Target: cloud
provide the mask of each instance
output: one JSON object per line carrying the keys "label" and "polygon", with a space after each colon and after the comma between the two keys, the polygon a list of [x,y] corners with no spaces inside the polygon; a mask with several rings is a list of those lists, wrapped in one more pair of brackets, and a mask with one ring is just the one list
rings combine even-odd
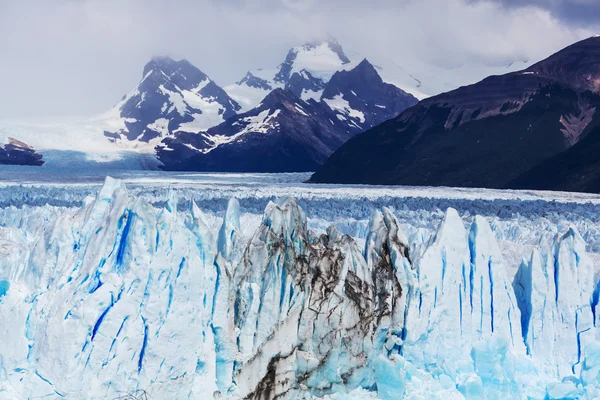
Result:
{"label": "cloud", "polygon": [[0,73],[4,80],[0,94],[0,117],[20,117],[97,114],[107,109],[139,81],[143,66],[152,56],[166,54],[176,58],[186,58],[218,82],[225,85],[241,78],[248,69],[275,66],[281,62],[290,46],[329,34],[335,36],[347,50],[353,50],[373,59],[385,57],[419,75],[419,69],[431,67],[450,69],[466,64],[503,65],[516,60],[538,60],[569,44],[595,33],[589,24],[578,25],[560,18],[552,10],[541,6],[534,0],[526,7],[510,5],[511,0],[484,1],[461,0],[123,0],[0,0]]}
{"label": "cloud", "polygon": [[497,3],[510,8],[519,8],[532,6],[540,8],[548,11],[556,18],[570,24],[581,26],[597,27],[600,20],[600,2],[597,0],[493,0]]}

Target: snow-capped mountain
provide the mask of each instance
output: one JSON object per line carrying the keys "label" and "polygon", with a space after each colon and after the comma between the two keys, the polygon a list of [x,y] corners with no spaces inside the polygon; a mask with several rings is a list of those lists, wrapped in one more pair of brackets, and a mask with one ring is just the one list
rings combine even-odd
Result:
{"label": "snow-capped mountain", "polygon": [[[394,116],[404,105],[410,105],[412,98],[395,100],[395,104],[382,104],[373,96],[381,96],[388,102],[397,90],[383,88],[378,78],[369,82],[375,87],[371,92],[355,88],[358,83],[348,83],[346,93],[330,87],[323,96],[329,83],[338,74],[359,70],[364,57],[354,52],[346,53],[335,39],[328,38],[292,48],[285,59],[277,68],[251,71],[239,82],[222,89],[202,72],[185,60],[175,61],[167,57],[155,57],[144,68],[141,82],[114,107],[108,112],[94,118],[63,119],[49,122],[25,121],[0,121],[0,141],[6,141],[11,137],[28,144],[44,155],[45,167],[51,168],[81,165],[91,168],[156,168],[158,164],[155,148],[163,139],[181,133],[199,133],[206,138],[206,131],[243,112],[251,111],[274,89],[287,89],[303,100],[325,100],[353,129],[365,129]],[[383,82],[396,86],[420,99],[464,81],[449,79],[460,70],[431,72],[424,67],[405,67],[387,59],[374,60],[372,65]],[[363,89],[367,89],[367,75],[361,77]]]}
{"label": "snow-capped mountain", "polygon": [[[352,139],[339,149],[311,179],[317,182],[460,186],[499,188],[559,189],[589,191],[598,187],[598,173],[594,171],[595,158],[588,150],[596,146],[600,115],[597,111],[600,107],[600,38],[594,37],[570,46],[525,70],[499,76],[491,76],[476,84],[460,88],[422,101],[393,120]],[[567,161],[574,169],[572,174],[559,163]],[[566,152],[572,156],[558,159],[551,158]],[[554,179],[560,175],[564,180]]]}
{"label": "snow-capped mountain", "polygon": [[321,101],[325,102],[328,106],[338,114],[338,118],[356,127],[361,131],[368,129],[396,116],[406,109],[416,104],[418,100],[413,96],[393,85],[383,81],[374,66],[365,59],[354,68],[347,71],[339,71],[335,73],[326,85],[321,96]]}
{"label": "snow-capped mountain", "polygon": [[121,130],[105,132],[111,140],[148,142],[158,138],[162,138],[179,131],[189,131],[196,132],[205,130],[222,122],[240,110],[240,106],[221,88],[205,74],[185,60],[175,61],[168,57],[155,57],[145,66],[142,81],[109,112],[107,118],[111,116],[121,122],[123,126]]}
{"label": "snow-capped mountain", "polygon": [[308,43],[302,46],[296,46],[289,50],[284,62],[274,69],[263,69],[248,72],[242,80],[224,88],[231,97],[241,104],[244,110],[248,110],[257,106],[264,97],[271,91],[277,88],[283,88],[291,91],[304,100],[311,99],[319,99],[326,84],[336,72],[344,69],[351,68],[356,65],[347,57],[339,43],[333,37],[326,40]]}
{"label": "snow-capped mountain", "polygon": [[[258,106],[245,113],[234,116],[223,123],[202,133],[177,133],[174,138],[166,138],[158,149],[158,156],[166,169],[177,170],[258,172],[294,172],[315,170],[336,149],[354,135],[395,116],[408,107],[416,104],[417,99],[391,84],[384,83],[370,63],[366,59],[352,70],[335,72],[324,86],[318,86],[322,97],[319,101],[305,95],[307,91],[277,88],[270,92]],[[291,75],[290,68],[284,67],[278,76],[292,76],[288,83],[294,83],[294,76],[298,76],[298,82],[313,82],[300,76],[308,76],[306,71]]]}
{"label": "snow-capped mountain", "polygon": [[37,153],[32,147],[18,140],[9,137],[4,145],[0,144],[0,165],[4,164],[7,165],[25,165],[40,166],[44,164],[43,157],[42,155]]}
{"label": "snow-capped mountain", "polygon": [[277,67],[249,71],[239,82],[224,87],[228,94],[240,104],[245,111],[255,107],[274,88],[285,88],[291,90],[304,100],[311,98],[316,99],[320,98],[325,85],[337,71],[352,70],[366,58],[370,60],[383,81],[399,88],[420,100],[452,90],[458,87],[474,83],[488,76],[522,70],[531,64],[526,61],[515,61],[503,66],[491,66],[475,64],[467,64],[449,69],[433,66],[408,57],[401,62],[395,61],[391,55],[387,56],[368,57],[355,51],[346,52],[335,38],[329,37],[323,40],[318,40],[290,49],[284,61]]}
{"label": "snow-capped mountain", "polygon": [[166,138],[158,149],[158,157],[167,169],[178,170],[256,172],[293,172],[314,170],[336,149],[358,131],[337,118],[337,114],[324,103],[312,100],[304,101],[287,89],[275,89],[267,95],[258,107],[229,119],[225,122],[201,134],[181,133],[172,138]]}
{"label": "snow-capped mountain", "polygon": [[[314,41],[301,46],[296,46],[290,49],[284,61],[276,68],[249,71],[243,79],[236,83],[225,87],[226,92],[241,105],[244,111],[255,107],[272,90],[276,88],[284,88],[290,90],[304,100],[311,99],[320,99],[326,84],[337,72],[351,70],[361,63],[366,57],[354,52],[346,53],[338,41],[331,37],[322,40]],[[439,93],[432,87],[425,87],[422,80],[388,59],[377,60],[373,65],[384,82],[391,84],[420,99]]]}
{"label": "snow-capped mountain", "polygon": [[94,169],[157,169],[159,162],[155,156],[155,147],[163,138],[181,131],[199,132],[221,123],[238,112],[240,107],[228,94],[205,74],[185,60],[175,61],[168,57],[154,57],[143,69],[142,80],[114,107],[104,114],[90,118],[79,118],[59,120],[22,122],[16,121],[0,121],[0,139],[5,141],[13,137],[34,147],[44,156],[48,168],[73,168],[82,167]]}
{"label": "snow-capped mountain", "polygon": [[[112,398],[142,395],[155,399],[353,399],[357,400],[436,399],[597,399],[600,395],[599,282],[594,261],[581,234],[568,224],[540,233],[539,224],[528,232],[523,215],[504,221],[507,230],[522,239],[528,234],[538,234],[539,245],[516,251],[524,259],[515,272],[510,268],[497,237],[502,229],[480,215],[464,220],[455,209],[432,211],[440,217],[434,228],[424,228],[418,219],[429,212],[418,208],[403,222],[391,208],[375,209],[359,238],[340,233],[334,226],[318,232],[310,228],[306,211],[292,198],[267,203],[262,216],[242,214],[239,201],[231,199],[224,214],[215,217],[211,206],[202,209],[193,201],[179,204],[175,190],[154,207],[146,197],[131,195],[122,183],[109,178],[95,197],[71,200],[80,206],[64,209],[47,205],[0,212],[7,225],[0,230],[0,358],[0,399]],[[327,208],[337,198],[333,188],[317,208]],[[532,222],[548,223],[542,216]]]}

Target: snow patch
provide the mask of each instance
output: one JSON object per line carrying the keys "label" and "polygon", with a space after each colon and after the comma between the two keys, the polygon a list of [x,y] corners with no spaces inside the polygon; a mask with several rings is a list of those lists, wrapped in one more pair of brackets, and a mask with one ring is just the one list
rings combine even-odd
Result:
{"label": "snow patch", "polygon": [[360,111],[351,108],[349,102],[344,99],[342,94],[338,94],[332,99],[322,99],[332,110],[340,112],[351,118],[357,118],[361,123],[365,123],[365,118],[364,114]]}
{"label": "snow patch", "polygon": [[296,54],[290,76],[297,72],[300,73],[304,70],[309,72],[314,77],[320,79],[326,82],[330,80],[334,73],[341,69],[345,64],[335,52],[331,49],[329,44],[324,42],[316,46],[299,46],[292,49]]}
{"label": "snow patch", "polygon": [[304,89],[303,90],[300,97],[304,101],[312,100],[319,101],[321,98],[323,91],[324,90],[315,91]]}
{"label": "snow patch", "polygon": [[229,136],[221,135],[217,135],[207,136],[210,141],[212,142],[213,146],[207,149],[203,150],[205,154],[224,144],[230,143],[241,139],[246,134],[250,132],[254,132],[266,134],[278,129],[280,125],[275,121],[281,110],[277,109],[272,114],[270,109],[265,109],[257,115],[247,117],[240,119],[238,123],[245,124],[244,128],[234,135]]}
{"label": "snow patch", "polygon": [[165,118],[159,118],[161,119],[157,119],[154,123],[148,125],[147,127],[150,129],[159,133],[161,137],[165,137],[168,136],[169,132],[169,120]]}

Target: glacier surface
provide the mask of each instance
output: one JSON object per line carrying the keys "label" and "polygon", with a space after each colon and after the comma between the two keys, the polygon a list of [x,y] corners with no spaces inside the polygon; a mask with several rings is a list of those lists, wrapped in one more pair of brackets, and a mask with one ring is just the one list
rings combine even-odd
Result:
{"label": "glacier surface", "polygon": [[0,184],[0,399],[77,398],[115,398],[144,391],[152,399],[250,398],[329,399],[594,399],[600,396],[600,347],[597,310],[599,301],[597,197],[526,192],[467,191],[447,189],[314,187],[295,183],[299,176],[180,176],[167,176],[172,188],[159,179],[130,176],[120,180],[109,178],[103,184],[85,179],[67,184],[52,181]]}

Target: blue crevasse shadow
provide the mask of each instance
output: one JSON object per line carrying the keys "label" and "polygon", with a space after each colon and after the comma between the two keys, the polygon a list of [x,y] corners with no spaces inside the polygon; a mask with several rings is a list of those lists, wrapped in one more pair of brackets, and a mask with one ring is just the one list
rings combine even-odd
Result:
{"label": "blue crevasse shadow", "polygon": [[0,280],[0,298],[6,295],[10,287],[10,285],[9,281],[5,280]]}

